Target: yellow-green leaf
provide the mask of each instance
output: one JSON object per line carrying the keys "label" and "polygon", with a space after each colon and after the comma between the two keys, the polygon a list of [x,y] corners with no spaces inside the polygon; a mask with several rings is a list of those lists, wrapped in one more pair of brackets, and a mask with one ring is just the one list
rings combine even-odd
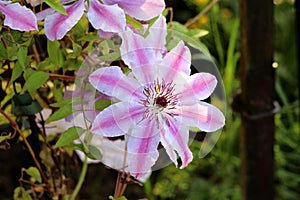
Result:
{"label": "yellow-green leaf", "polygon": [[26,81],[24,87],[29,91],[33,91],[39,88],[48,80],[49,76],[49,74],[45,72],[40,71],[33,73]]}
{"label": "yellow-green leaf", "polygon": [[41,176],[39,170],[35,167],[28,167],[30,168],[26,169],[23,168],[24,171],[36,181],[40,183],[42,182]]}
{"label": "yellow-green leaf", "polygon": [[58,12],[64,15],[68,15],[65,9],[62,4],[61,4],[59,0],[44,0],[44,2],[50,6],[52,8]]}
{"label": "yellow-green leaf", "polygon": [[52,121],[56,121],[66,117],[70,115],[71,113],[72,115],[72,104],[67,104],[67,105],[60,107],[60,109],[53,113],[46,121],[46,123],[48,123]]}
{"label": "yellow-green leaf", "polygon": [[84,132],[85,130],[79,127],[72,127],[62,133],[59,139],[55,145],[55,147],[67,146],[74,143],[73,142],[74,140],[79,138]]}

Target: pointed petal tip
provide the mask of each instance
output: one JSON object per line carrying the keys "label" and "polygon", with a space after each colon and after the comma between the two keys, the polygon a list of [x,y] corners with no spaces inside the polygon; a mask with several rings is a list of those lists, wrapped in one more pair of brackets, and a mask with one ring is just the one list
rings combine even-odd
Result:
{"label": "pointed petal tip", "polygon": [[112,5],[106,5],[102,4],[97,0],[91,0],[90,3],[89,10],[87,14],[88,18],[92,25],[95,29],[100,29],[105,32],[110,32],[115,33],[120,32],[124,30],[126,25],[126,20],[124,11],[116,4]]}
{"label": "pointed petal tip", "polygon": [[181,166],[180,165],[180,169],[183,169],[188,166],[189,163],[193,160],[193,156],[190,150],[189,149],[186,153],[185,151],[185,154],[188,154],[184,157],[188,159],[187,160],[183,162]]}

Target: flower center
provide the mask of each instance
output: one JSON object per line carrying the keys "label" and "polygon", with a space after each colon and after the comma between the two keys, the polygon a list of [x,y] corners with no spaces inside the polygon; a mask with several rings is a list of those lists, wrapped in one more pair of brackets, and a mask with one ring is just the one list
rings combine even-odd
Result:
{"label": "flower center", "polygon": [[171,82],[167,84],[164,83],[164,81],[160,82],[158,81],[154,81],[154,83],[149,85],[148,87],[145,87],[143,92],[145,96],[145,99],[141,100],[141,102],[146,108],[145,117],[154,117],[158,114],[161,113],[165,113],[171,115],[173,115],[171,111],[175,108],[175,106],[177,103],[178,99],[176,94],[174,94],[174,87],[175,85]]}
{"label": "flower center", "polygon": [[160,97],[156,97],[154,100],[155,104],[165,108],[166,106],[167,108],[168,103],[166,98],[163,96],[158,96]]}

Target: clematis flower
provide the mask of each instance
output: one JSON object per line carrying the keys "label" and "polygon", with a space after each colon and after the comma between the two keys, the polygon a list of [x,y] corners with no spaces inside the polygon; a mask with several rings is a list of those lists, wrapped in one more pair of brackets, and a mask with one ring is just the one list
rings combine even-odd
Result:
{"label": "clematis flower", "polygon": [[149,30],[149,34],[146,38],[128,29],[124,32],[120,34],[122,38],[121,53],[121,57],[131,70],[130,74],[126,76],[118,66],[105,67],[97,70],[90,75],[89,80],[92,85],[100,92],[118,99],[118,102],[110,106],[98,114],[92,125],[91,133],[105,137],[116,137],[124,135],[127,145],[127,170],[136,177],[138,177],[151,170],[159,155],[158,149],[159,143],[161,143],[172,161],[178,166],[177,159],[179,156],[181,160],[181,168],[185,167],[192,161],[193,157],[188,145],[189,133],[189,127],[197,127],[206,132],[212,132],[217,130],[224,126],[225,118],[221,111],[212,105],[202,101],[210,96],[217,84],[217,79],[212,75],[208,73],[199,73],[190,75],[191,55],[187,46],[181,41],[170,52],[165,52],[166,24],[165,18],[161,16],[153,25]]}
{"label": "clematis flower", "polygon": [[[132,16],[138,19],[146,20],[154,17],[160,14],[164,10],[165,5],[163,0],[149,0],[129,1],[107,1],[107,5],[101,3],[97,0],[89,0],[89,5],[87,11],[87,16],[90,22],[95,29],[99,30],[99,35],[106,37],[112,34],[121,32],[125,29],[126,23],[125,13],[133,14]],[[44,28],[45,26],[45,33],[49,40],[59,40],[63,38],[65,34],[75,26],[82,16],[85,10],[85,0],[79,0],[69,5],[64,6],[68,15],[64,15],[60,13],[56,12],[51,8],[43,11],[37,14],[39,20],[45,19]],[[65,0],[61,3],[69,3],[69,0]]]}
{"label": "clematis flower", "polygon": [[24,31],[36,30],[38,29],[37,24],[37,20],[33,12],[29,9],[24,6],[22,6],[18,3],[13,3],[10,1],[6,1],[0,0],[0,11],[5,17],[4,21],[4,25],[8,26],[11,28],[15,30]]}

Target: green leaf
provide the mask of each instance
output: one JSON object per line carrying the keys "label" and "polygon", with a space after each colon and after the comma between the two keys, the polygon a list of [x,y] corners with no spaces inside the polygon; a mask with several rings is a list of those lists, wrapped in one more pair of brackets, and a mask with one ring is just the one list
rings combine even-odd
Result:
{"label": "green leaf", "polygon": [[40,62],[37,66],[37,70],[49,70],[53,71],[58,69],[56,65],[53,63],[49,57],[47,57],[44,61]]}
{"label": "green leaf", "polygon": [[62,53],[60,49],[60,44],[57,40],[53,41],[47,40],[47,49],[49,56],[50,61],[55,65],[57,66],[61,66],[63,62],[63,57]]}
{"label": "green leaf", "polygon": [[72,103],[72,98],[71,98],[58,102],[51,104],[50,105],[50,106],[55,107],[61,107]]}
{"label": "green leaf", "polygon": [[81,37],[77,40],[78,42],[83,41],[90,42],[96,40],[101,40],[97,34],[93,33],[86,33],[85,35]]}
{"label": "green leaf", "polygon": [[34,73],[26,80],[24,87],[25,88],[29,90],[27,91],[34,91],[40,87],[48,80],[49,76],[49,74],[45,72],[39,71],[38,71]]}
{"label": "green leaf", "polygon": [[23,75],[25,80],[27,80],[30,76],[36,72],[36,71],[31,68],[29,68],[24,71],[24,75]]}
{"label": "green leaf", "polygon": [[103,56],[99,56],[99,59],[103,61],[112,61],[119,60],[120,56],[120,52],[112,52],[114,53],[110,53]]}
{"label": "green leaf", "polygon": [[61,107],[65,106],[69,104],[73,104],[71,103],[75,104],[80,103],[80,97],[74,97],[70,98],[63,100],[62,101],[51,104],[50,105],[50,106],[55,107]]}
{"label": "green leaf", "polygon": [[237,42],[238,42],[239,30],[239,22],[238,17],[234,22],[232,28],[230,36],[229,43],[227,51],[227,55],[225,67],[224,77],[224,81],[226,93],[227,98],[232,96],[232,92],[234,89],[234,76],[236,72],[236,70],[239,54],[236,50]]}
{"label": "green leaf", "polygon": [[186,33],[190,30],[189,29],[180,23],[175,21],[172,21],[174,22],[168,24],[170,27],[172,24],[173,29],[172,27],[172,30],[177,31],[182,33]]}
{"label": "green leaf", "polygon": [[28,51],[28,47],[22,46],[18,49],[17,56],[17,61],[13,69],[12,75],[11,82],[15,81],[22,73],[27,65],[28,65],[29,61],[29,57],[27,55]]}
{"label": "green leaf", "polygon": [[3,60],[8,59],[7,49],[5,48],[3,43],[1,41],[0,43],[0,60]]}
{"label": "green leaf", "polygon": [[80,45],[74,42],[72,42],[73,50],[70,54],[70,58],[76,58],[77,57],[81,54],[82,48]]}
{"label": "green leaf", "polygon": [[109,196],[109,199],[112,200],[127,200],[127,198],[123,196],[118,198],[114,198],[113,196]]}
{"label": "green leaf", "polygon": [[64,15],[68,15],[65,9],[62,4],[61,4],[59,0],[45,0],[43,1],[55,10],[60,13]]}
{"label": "green leaf", "polygon": [[75,37],[78,38],[83,36],[86,35],[87,31],[89,28],[89,22],[87,18],[88,17],[81,17],[81,18],[75,26],[73,30],[75,31],[73,32],[72,30],[72,35],[73,33]]}
{"label": "green leaf", "polygon": [[22,68],[25,69],[26,65],[27,65],[29,60],[28,59],[27,52],[28,54],[28,47],[21,46],[19,50],[18,49],[17,58],[18,60],[17,61]]}
{"label": "green leaf", "polygon": [[5,140],[10,138],[11,134],[10,132],[9,134],[4,136],[0,136],[0,143]]}
{"label": "green leaf", "polygon": [[101,160],[102,158],[101,152],[100,151],[96,146],[90,145],[88,147],[89,154],[87,155],[88,157],[93,159],[96,160]]}
{"label": "green leaf", "polygon": [[209,32],[209,31],[202,29],[192,29],[188,31],[188,35],[194,38],[195,39],[199,39],[199,38],[204,36],[208,34]]}
{"label": "green leaf", "polygon": [[39,170],[35,167],[28,167],[30,168],[26,169],[23,168],[24,171],[29,175],[36,181],[40,183],[42,182],[41,176]]}
{"label": "green leaf", "polygon": [[64,97],[64,85],[62,81],[58,80],[54,80],[53,83],[54,84],[52,92],[53,92],[53,95],[56,100],[56,101],[61,102],[59,101],[63,101]]}
{"label": "green leaf", "polygon": [[104,110],[104,109],[112,104],[111,100],[105,99],[99,99],[99,100],[95,102],[95,109],[98,110]]}
{"label": "green leaf", "polygon": [[17,62],[14,67],[12,73],[11,82],[15,81],[22,73],[24,69],[23,69],[21,65]]}
{"label": "green leaf", "polygon": [[177,45],[180,40],[182,40],[192,47],[197,49],[199,50],[206,55],[206,56],[211,57],[209,51],[205,45],[199,41],[195,40],[185,33],[180,32],[173,30],[168,29],[167,42],[167,49],[169,50],[173,48]]}
{"label": "green leaf", "polygon": [[70,58],[71,56],[70,60],[69,58],[65,61],[63,63],[61,67],[64,69],[71,71],[77,70],[80,69],[81,65],[82,67],[83,61],[79,59],[78,58],[78,57],[74,59],[71,58],[75,56],[71,55]]}
{"label": "green leaf", "polygon": [[32,200],[32,199],[30,195],[30,191],[26,191],[23,187],[19,187],[15,188],[13,196],[14,200]]}
{"label": "green leaf", "polygon": [[126,22],[136,29],[136,30],[141,31],[143,31],[143,27],[141,23],[128,15],[126,15]]}
{"label": "green leaf", "polygon": [[59,120],[68,116],[71,114],[72,114],[72,104],[68,104],[64,106],[63,106],[51,115],[46,121],[46,123],[49,123],[50,122]]}
{"label": "green leaf", "polygon": [[72,144],[74,140],[79,138],[84,132],[85,130],[81,128],[77,127],[72,127],[70,128],[64,132],[63,132],[59,138],[59,139],[55,145],[55,148],[65,146]]}

